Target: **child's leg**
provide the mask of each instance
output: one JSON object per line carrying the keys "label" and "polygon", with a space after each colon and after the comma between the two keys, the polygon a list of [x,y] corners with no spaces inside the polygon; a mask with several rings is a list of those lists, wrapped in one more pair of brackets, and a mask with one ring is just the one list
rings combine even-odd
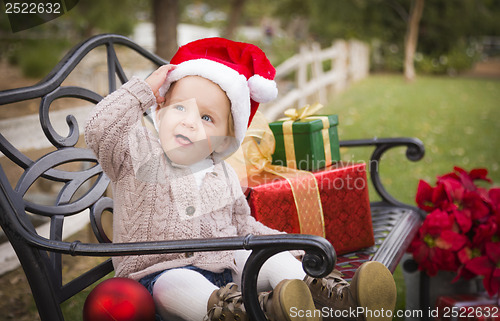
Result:
{"label": "child's leg", "polygon": [[[259,273],[257,284],[257,291],[272,291],[261,294],[259,300],[264,311],[269,320],[282,321],[317,321],[321,320],[319,312],[315,310],[313,299],[306,283],[302,281],[306,275],[303,270],[302,263],[293,256],[290,252],[286,251],[277,254],[268,259],[263,265]],[[235,262],[238,270],[233,274],[233,281],[241,283],[241,279],[243,268],[250,254],[250,251],[235,251]]]}
{"label": "child's leg", "polygon": [[203,275],[195,271],[187,269],[173,269],[167,271],[160,276],[153,287],[153,297],[159,314],[166,320],[176,320],[180,319],[188,321],[192,320],[197,321],[202,320],[207,313],[207,303],[212,293],[218,288],[204,277]]}
{"label": "child's leg", "polygon": [[[277,284],[286,279],[296,279],[303,280],[306,274],[303,270],[302,263],[298,260],[289,252],[285,251],[277,254],[268,259],[263,265],[260,271],[257,284],[257,291],[269,291],[275,288]],[[240,286],[243,269],[247,259],[251,253],[251,251],[242,250],[238,251],[235,251],[235,260],[237,268],[237,271],[233,273],[234,282]]]}

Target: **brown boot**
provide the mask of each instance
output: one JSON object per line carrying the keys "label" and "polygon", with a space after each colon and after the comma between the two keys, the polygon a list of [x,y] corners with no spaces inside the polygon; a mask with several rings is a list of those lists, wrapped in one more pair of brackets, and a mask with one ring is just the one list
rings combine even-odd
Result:
{"label": "brown boot", "polygon": [[207,308],[207,314],[204,319],[204,321],[227,321],[231,320],[238,321],[247,321],[249,320],[243,305],[241,292],[237,292],[237,285],[233,283],[230,283],[225,286],[213,292],[208,301]]}
{"label": "brown boot", "polygon": [[309,288],[302,280],[293,279],[291,280],[283,280],[270,292],[260,294],[259,299],[261,306],[267,317],[271,321],[317,321],[321,320],[320,311],[316,310],[314,304]]}
{"label": "brown boot", "polygon": [[391,320],[396,301],[396,287],[392,274],[381,262],[371,261],[363,264],[358,268],[350,284],[341,278],[341,273],[336,270],[326,277],[322,279],[317,279],[306,276],[305,281],[311,291],[316,307],[322,311],[324,321],[337,319],[358,321]]}

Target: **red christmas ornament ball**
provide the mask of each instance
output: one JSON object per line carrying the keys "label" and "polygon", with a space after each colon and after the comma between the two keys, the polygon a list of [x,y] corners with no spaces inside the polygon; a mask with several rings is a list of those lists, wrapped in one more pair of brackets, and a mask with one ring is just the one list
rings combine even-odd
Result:
{"label": "red christmas ornament ball", "polygon": [[97,285],[88,296],[84,304],[83,313],[83,321],[112,321],[116,320],[125,321],[153,321],[155,318],[155,307],[153,299],[151,295],[143,285],[133,279],[115,277],[104,281]]}

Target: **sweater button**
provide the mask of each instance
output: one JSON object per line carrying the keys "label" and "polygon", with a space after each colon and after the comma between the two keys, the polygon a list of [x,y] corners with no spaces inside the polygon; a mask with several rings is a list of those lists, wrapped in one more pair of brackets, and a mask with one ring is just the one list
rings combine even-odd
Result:
{"label": "sweater button", "polygon": [[194,253],[192,252],[186,252],[185,255],[186,258],[190,258],[194,256]]}
{"label": "sweater button", "polygon": [[195,209],[196,210],[194,206],[188,206],[186,209],[186,215],[191,216],[195,213]]}
{"label": "sweater button", "polygon": [[218,176],[218,173],[216,172],[212,172],[210,173],[214,176]]}

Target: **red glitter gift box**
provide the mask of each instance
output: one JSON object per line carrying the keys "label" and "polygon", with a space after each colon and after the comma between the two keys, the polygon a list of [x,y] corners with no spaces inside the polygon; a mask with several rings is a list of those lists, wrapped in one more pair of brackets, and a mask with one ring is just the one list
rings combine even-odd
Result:
{"label": "red glitter gift box", "polygon": [[[374,245],[374,238],[372,225],[366,173],[366,164],[347,164],[337,163],[320,170],[313,172],[317,182],[323,213],[325,238],[331,242],[338,254],[343,254]],[[264,172],[248,178],[246,193],[248,201],[252,211],[252,215],[259,221],[272,228],[289,233],[301,233],[301,228],[294,196],[290,185],[284,178]]]}
{"label": "red glitter gift box", "polygon": [[483,321],[500,320],[500,308],[498,305],[497,299],[488,297],[484,295],[474,294],[455,294],[457,295],[443,296],[438,297],[436,304],[436,311],[435,320],[443,321],[447,320],[454,321],[462,321],[469,320],[467,321],[479,320]]}

